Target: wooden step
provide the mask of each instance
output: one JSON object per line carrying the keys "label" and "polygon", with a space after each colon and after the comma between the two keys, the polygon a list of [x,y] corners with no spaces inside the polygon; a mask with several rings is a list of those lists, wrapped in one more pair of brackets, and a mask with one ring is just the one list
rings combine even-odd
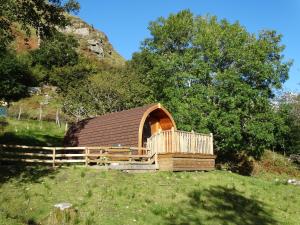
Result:
{"label": "wooden step", "polygon": [[156,165],[142,164],[134,165],[136,164],[130,164],[126,165],[122,164],[115,164],[107,166],[109,168],[107,169],[118,170],[125,170],[123,171],[132,170],[156,170]]}
{"label": "wooden step", "polygon": [[133,165],[124,164],[120,164],[118,165],[114,164],[112,165],[101,165],[103,166],[97,165],[91,166],[90,168],[102,170],[120,170],[126,172],[140,173],[147,172],[155,172],[157,169],[155,164],[150,165],[148,164],[140,164],[136,165],[132,164]]}
{"label": "wooden step", "polygon": [[154,173],[158,171],[159,170],[122,170],[123,172],[130,173]]}

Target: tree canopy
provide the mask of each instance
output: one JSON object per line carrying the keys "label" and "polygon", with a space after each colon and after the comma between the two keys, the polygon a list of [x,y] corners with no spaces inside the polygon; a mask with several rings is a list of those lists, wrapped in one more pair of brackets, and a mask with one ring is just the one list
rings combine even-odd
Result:
{"label": "tree canopy", "polygon": [[56,34],[46,40],[42,42],[40,48],[34,51],[33,54],[34,60],[33,60],[35,64],[39,64],[43,66],[48,69],[52,69],[54,67],[72,66],[78,63],[78,54],[75,49],[79,46],[78,42],[75,38],[71,36],[67,36],[60,33],[56,33]]}
{"label": "tree canopy", "polygon": [[180,129],[191,130],[202,132],[213,132],[217,151],[222,152],[246,150],[249,154],[259,157],[263,150],[275,144],[276,117],[269,100],[274,97],[274,90],[282,87],[282,83],[287,79],[291,62],[285,60],[282,53],[284,47],[281,43],[281,36],[274,31],[264,30],[257,35],[249,33],[246,29],[237,22],[233,24],[224,19],[220,20],[213,16],[194,16],[189,10],[184,10],[176,14],[172,14],[167,18],[162,17],[150,23],[149,28],[151,36],[144,41],[141,47],[141,51],[134,54],[131,63],[132,67],[136,70],[144,84],[150,88],[153,98],[165,104],[173,113]]}
{"label": "tree canopy", "polygon": [[10,52],[5,52],[0,54],[0,73],[1,77],[0,84],[0,100],[10,103],[11,101],[15,101],[28,95],[28,86],[32,86],[34,84],[34,80],[31,74],[27,64],[25,63],[18,57],[14,54]]}
{"label": "tree canopy", "polygon": [[64,1],[58,0],[25,0],[2,0],[0,6],[0,56],[1,60],[0,65],[0,99],[9,102],[13,100],[17,100],[27,95],[28,86],[32,84],[32,74],[29,68],[29,65],[21,61],[14,51],[9,48],[9,44],[14,38],[14,34],[16,27],[20,27],[29,34],[34,29],[44,41],[41,49],[37,50],[36,55],[36,61],[42,64],[46,67],[51,67],[57,65],[73,64],[78,58],[76,51],[72,47],[76,45],[75,41],[67,37],[67,41],[63,42],[64,35],[55,35],[55,39],[44,40],[48,37],[51,37],[57,33],[57,28],[66,26],[69,21],[65,12],[73,12],[80,9],[77,1],[73,0]]}
{"label": "tree canopy", "polygon": [[25,0],[27,1],[19,0],[2,0],[0,7],[0,47],[5,48],[14,37],[13,30],[13,25],[19,24],[23,30],[30,34],[32,27],[38,32],[41,37],[51,36],[52,33],[57,30],[57,26],[62,28],[69,24],[69,21],[65,13],[66,12],[77,12],[80,7],[79,3],[75,0],[62,1],[60,0]]}
{"label": "tree canopy", "polygon": [[144,105],[152,101],[147,97],[149,96],[147,87],[141,84],[139,77],[128,68],[119,68],[121,69],[99,71],[96,73],[89,76],[85,79],[77,80],[70,85],[64,94],[64,103],[63,108],[65,112],[79,119],[105,114],[105,113],[118,111]]}
{"label": "tree canopy", "polygon": [[276,148],[279,152],[291,154],[294,153],[300,153],[300,94],[293,95],[290,93],[284,93],[276,102],[276,110],[278,115],[281,120],[281,125],[284,129],[279,130],[276,134],[277,145]]}

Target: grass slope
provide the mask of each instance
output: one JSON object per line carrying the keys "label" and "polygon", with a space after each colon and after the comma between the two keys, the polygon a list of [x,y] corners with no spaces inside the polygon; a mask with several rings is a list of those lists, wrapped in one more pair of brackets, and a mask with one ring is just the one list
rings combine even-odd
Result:
{"label": "grass slope", "polygon": [[37,146],[62,146],[62,143],[64,135],[64,125],[58,127],[54,122],[30,120],[23,121],[21,120],[19,121],[15,119],[0,120],[0,144],[7,144]]}
{"label": "grass slope", "polygon": [[43,168],[10,168],[1,173],[0,184],[0,224],[10,225],[33,224],[48,224],[50,215],[53,210],[53,205],[60,202],[71,202],[78,211],[73,221],[77,224],[170,224],[206,224],[211,225],[224,224],[258,224],[262,225],[269,224],[299,224],[300,218],[300,187],[285,184],[281,181],[269,180],[261,178],[246,177],[223,171],[218,171],[201,173],[193,172],[172,173],[164,172],[140,174],[130,174],[112,171],[101,171],[93,169],[72,167],[54,170]]}

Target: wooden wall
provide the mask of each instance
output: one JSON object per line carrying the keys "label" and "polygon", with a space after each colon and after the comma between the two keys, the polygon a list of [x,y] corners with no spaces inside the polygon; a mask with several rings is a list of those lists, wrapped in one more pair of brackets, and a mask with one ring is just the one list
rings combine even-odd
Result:
{"label": "wooden wall", "polygon": [[215,167],[215,160],[216,156],[212,155],[206,155],[194,153],[160,153],[162,154],[158,154],[158,158],[159,170],[162,171],[198,171],[202,170],[206,171],[213,170]]}

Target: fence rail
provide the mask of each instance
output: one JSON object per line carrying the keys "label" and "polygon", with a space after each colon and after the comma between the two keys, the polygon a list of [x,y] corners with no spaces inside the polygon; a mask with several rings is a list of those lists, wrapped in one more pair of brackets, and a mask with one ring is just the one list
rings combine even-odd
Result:
{"label": "fence rail", "polygon": [[162,131],[156,134],[151,136],[147,141],[147,149],[149,149],[151,154],[158,153],[198,153],[210,155],[213,155],[213,137],[212,133],[208,134],[203,134],[192,132],[181,131],[177,131],[173,130]]}
{"label": "fence rail", "polygon": [[[146,148],[126,147],[50,147],[34,146],[12,145],[0,145],[0,161],[28,162],[29,163],[46,163],[51,164],[54,166],[64,163],[79,163],[84,164],[87,166],[92,163],[103,164],[109,164],[113,162],[123,163],[124,164],[129,163],[133,161],[147,161],[150,163],[151,156]],[[139,151],[146,154],[138,154]]]}

